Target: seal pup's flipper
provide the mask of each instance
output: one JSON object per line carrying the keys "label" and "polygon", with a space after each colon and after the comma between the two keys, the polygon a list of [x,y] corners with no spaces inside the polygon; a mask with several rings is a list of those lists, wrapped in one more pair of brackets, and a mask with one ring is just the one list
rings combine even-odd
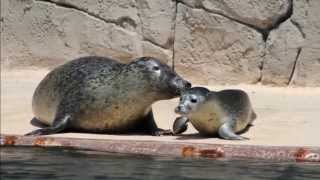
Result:
{"label": "seal pup's flipper", "polygon": [[29,136],[46,135],[57,133],[62,131],[66,129],[67,125],[71,118],[70,119],[70,115],[66,115],[62,118],[56,118],[54,121],[52,126],[45,128],[35,130],[24,135]]}
{"label": "seal pup's flipper", "polygon": [[173,129],[173,134],[180,134],[186,131],[188,127],[188,124],[186,124],[190,121],[189,120],[187,117],[181,116],[183,117],[177,117],[175,121],[174,120]]}
{"label": "seal pup's flipper", "polygon": [[232,127],[233,127],[233,124],[231,123],[235,123],[231,120],[226,121],[223,125],[221,125],[218,131],[219,136],[223,138],[223,139],[234,140],[249,140],[249,138],[243,137],[239,135],[235,134]]}

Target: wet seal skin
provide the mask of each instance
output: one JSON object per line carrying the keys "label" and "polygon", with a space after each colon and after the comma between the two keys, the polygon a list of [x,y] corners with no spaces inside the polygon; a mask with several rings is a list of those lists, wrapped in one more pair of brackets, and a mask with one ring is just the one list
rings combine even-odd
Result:
{"label": "wet seal skin", "polygon": [[48,126],[31,132],[25,135],[45,135],[68,131],[100,133],[141,133],[146,134],[159,135],[170,132],[158,128],[154,120],[151,105],[158,100],[170,99],[179,96],[182,91],[191,87],[190,83],[183,79],[178,75],[167,65],[152,57],[144,57],[138,58],[127,64],[124,64],[110,58],[91,56],[73,60],[52,70],[40,83],[34,92],[32,104],[33,111],[35,116],[32,121]]}
{"label": "wet seal skin", "polygon": [[173,126],[173,130],[174,134],[180,134],[187,130],[187,124],[190,120],[191,123],[199,133],[205,136],[215,136],[217,135],[224,139],[233,140],[243,140],[248,139],[237,134],[247,131],[256,117],[256,115],[252,108],[248,95],[243,90],[225,90],[214,92],[202,87],[194,87],[183,92],[180,99],[179,105],[176,107],[175,112],[182,115],[176,119]]}

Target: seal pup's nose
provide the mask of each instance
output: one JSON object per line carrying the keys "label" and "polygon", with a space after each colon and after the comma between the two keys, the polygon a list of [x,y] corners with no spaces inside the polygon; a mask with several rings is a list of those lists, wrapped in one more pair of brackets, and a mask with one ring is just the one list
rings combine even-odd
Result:
{"label": "seal pup's nose", "polygon": [[187,109],[184,105],[180,105],[175,108],[175,113],[180,114],[186,114],[187,113]]}

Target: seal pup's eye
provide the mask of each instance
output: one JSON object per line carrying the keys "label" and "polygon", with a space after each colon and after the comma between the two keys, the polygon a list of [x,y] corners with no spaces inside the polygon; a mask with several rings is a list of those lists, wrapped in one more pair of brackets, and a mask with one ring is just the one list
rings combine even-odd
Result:
{"label": "seal pup's eye", "polygon": [[160,70],[160,67],[158,66],[153,66],[152,70],[156,71]]}
{"label": "seal pup's eye", "polygon": [[192,103],[197,103],[197,99],[193,98],[191,100]]}

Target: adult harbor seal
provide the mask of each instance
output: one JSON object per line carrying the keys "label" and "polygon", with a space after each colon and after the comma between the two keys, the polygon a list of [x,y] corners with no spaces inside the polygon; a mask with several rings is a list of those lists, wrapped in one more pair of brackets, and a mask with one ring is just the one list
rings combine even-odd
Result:
{"label": "adult harbor seal", "polygon": [[256,117],[256,115],[252,108],[248,95],[243,90],[225,90],[214,92],[202,87],[194,87],[183,92],[179,104],[174,111],[182,116],[177,118],[174,123],[173,128],[174,134],[179,134],[187,130],[187,124],[190,120],[191,123],[200,134],[208,136],[218,135],[224,139],[237,140],[249,139],[236,134],[247,129]]}
{"label": "adult harbor seal", "polygon": [[130,63],[124,64],[108,58],[102,57],[91,56],[76,59],[58,67],[51,71],[40,83],[34,92],[32,104],[34,114],[36,120],[49,126],[45,128],[39,129],[31,132],[25,135],[46,135],[61,132],[65,130],[72,131],[78,131],[98,133],[126,133],[131,132],[146,133],[154,135],[159,135],[164,131],[158,128],[154,120],[151,106],[155,101],[173,98],[179,95],[182,90],[192,87],[190,83],[180,77],[165,64],[154,58],[150,57],[144,57],[138,58]]}

